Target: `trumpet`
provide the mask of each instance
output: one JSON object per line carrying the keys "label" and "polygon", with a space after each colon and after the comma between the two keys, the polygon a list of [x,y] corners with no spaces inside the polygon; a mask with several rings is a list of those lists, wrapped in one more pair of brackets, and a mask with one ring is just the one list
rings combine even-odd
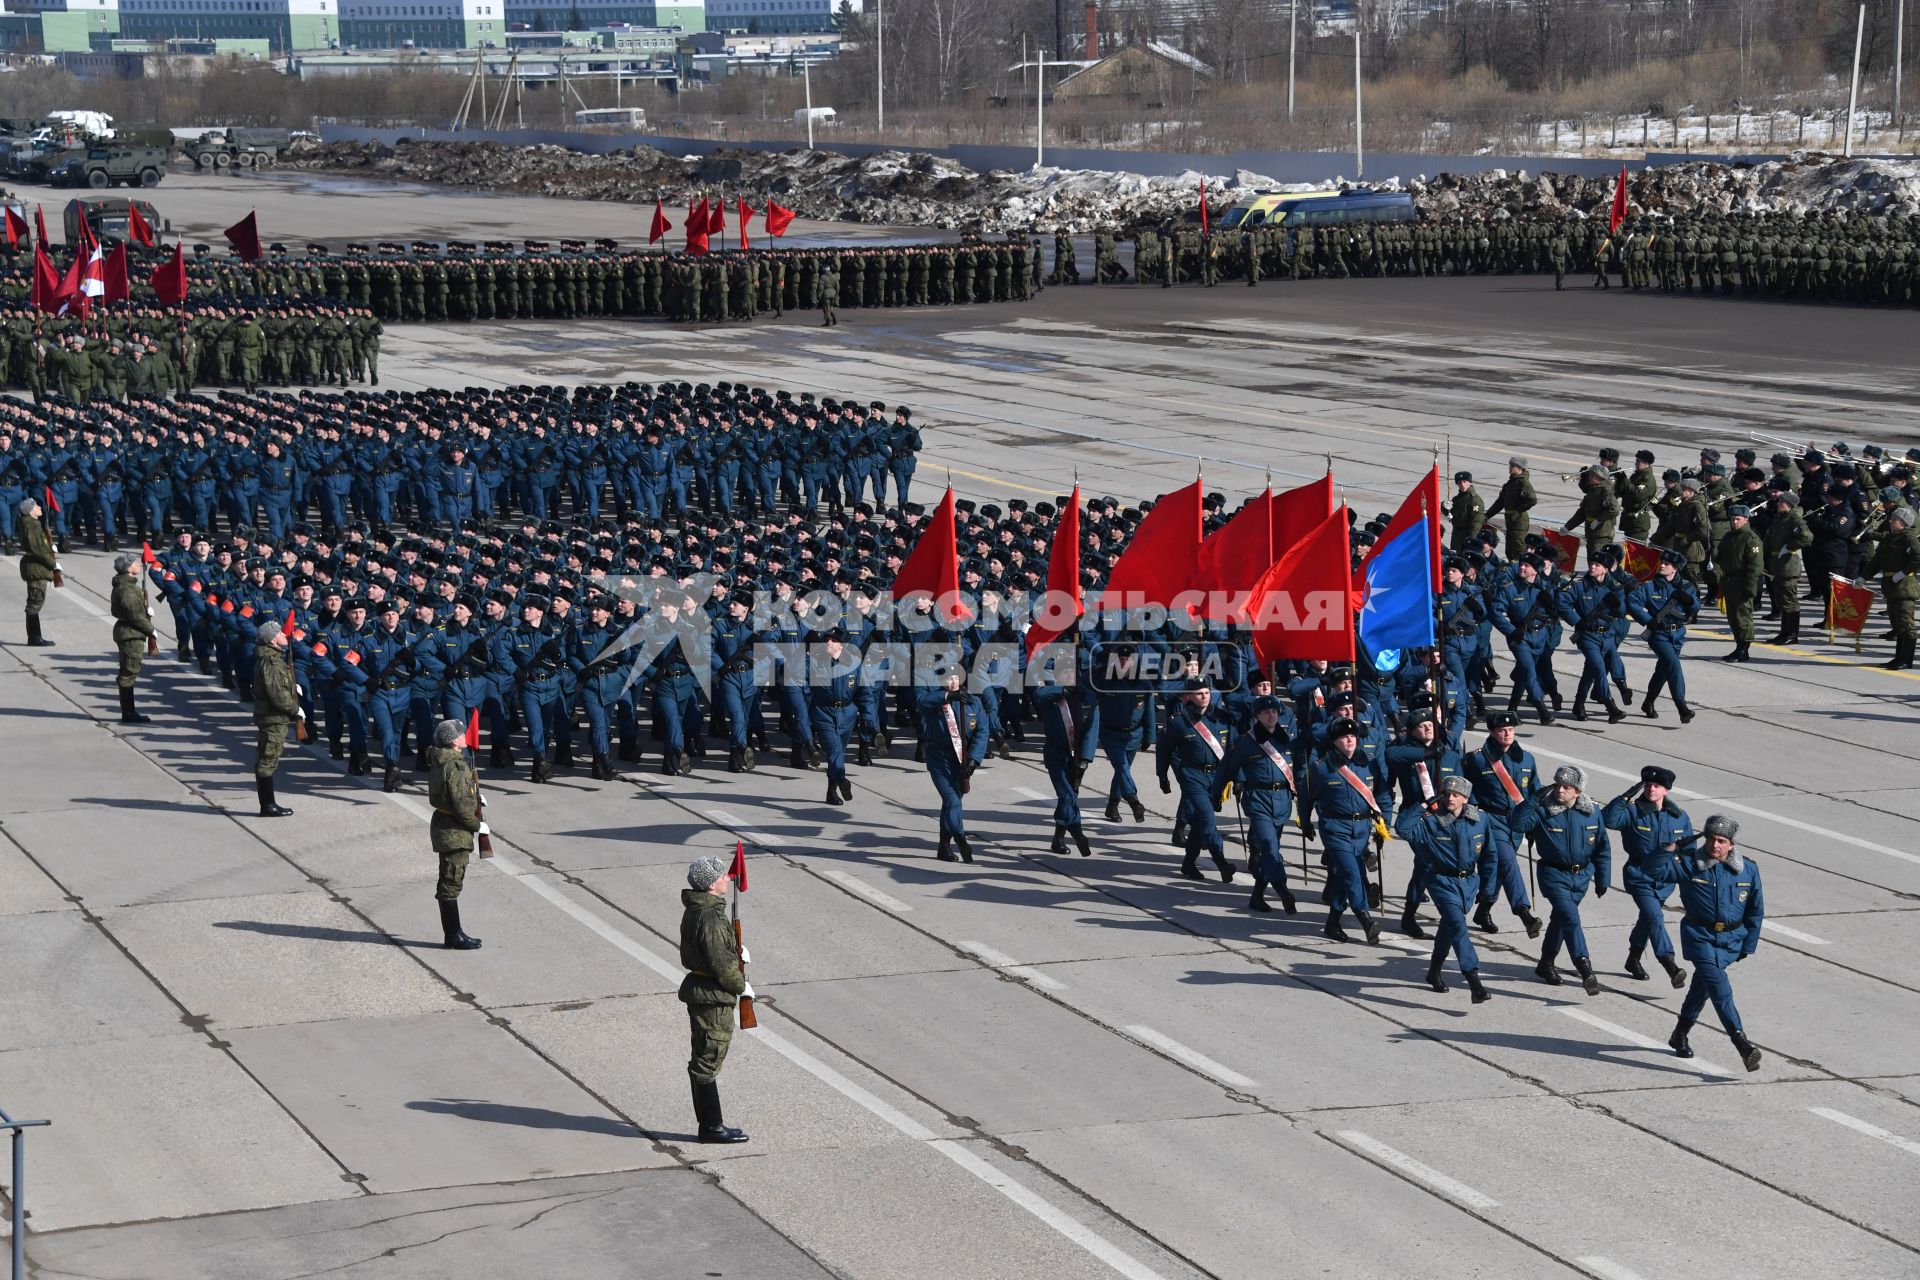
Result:
{"label": "trumpet", "polygon": [[[1566,473],[1559,473],[1558,478],[1561,483],[1572,483],[1590,474],[1592,467],[1584,467],[1574,472]],[[1606,475],[1608,479],[1616,479],[1626,473],[1623,468],[1614,468],[1607,471]]]}
{"label": "trumpet", "polygon": [[1877,536],[1890,517],[1891,509],[1886,503],[1878,503],[1861,520],[1859,529],[1850,537],[1850,543],[1857,544],[1871,536]]}

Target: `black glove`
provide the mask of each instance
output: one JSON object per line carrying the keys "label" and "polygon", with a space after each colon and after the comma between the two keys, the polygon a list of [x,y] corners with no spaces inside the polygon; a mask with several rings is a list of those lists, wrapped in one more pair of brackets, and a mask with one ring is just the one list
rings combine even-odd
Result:
{"label": "black glove", "polygon": [[1596,898],[1604,897],[1608,891],[1609,887],[1607,883],[1603,882],[1598,882],[1595,886],[1595,894]]}
{"label": "black glove", "polygon": [[1163,775],[1159,779],[1159,786],[1162,794],[1171,794],[1173,788],[1168,777]]}
{"label": "black glove", "polygon": [[1216,814],[1223,812],[1223,803],[1222,798],[1216,795],[1212,798],[1211,803],[1212,811]]}
{"label": "black glove", "polygon": [[1316,833],[1314,825],[1311,820],[1303,820],[1300,825],[1304,838],[1310,841],[1316,838]]}

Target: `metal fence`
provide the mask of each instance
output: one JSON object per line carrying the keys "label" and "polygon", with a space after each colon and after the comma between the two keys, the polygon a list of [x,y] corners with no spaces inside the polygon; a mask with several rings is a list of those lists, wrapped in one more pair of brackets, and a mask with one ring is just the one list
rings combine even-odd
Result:
{"label": "metal fence", "polygon": [[24,1155],[25,1129],[50,1125],[49,1120],[15,1120],[0,1109],[0,1127],[11,1130],[11,1181],[7,1189],[10,1212],[11,1244],[11,1280],[26,1280],[25,1258]]}

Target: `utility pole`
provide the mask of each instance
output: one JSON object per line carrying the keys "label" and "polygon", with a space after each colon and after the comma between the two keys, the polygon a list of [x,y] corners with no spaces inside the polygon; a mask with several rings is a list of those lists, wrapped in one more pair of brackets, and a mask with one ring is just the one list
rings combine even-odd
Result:
{"label": "utility pole", "polygon": [[875,0],[876,40],[876,52],[877,58],[876,79],[877,130],[884,132],[884,13],[879,0]]}
{"label": "utility pole", "polygon": [[1354,45],[1355,117],[1356,180],[1364,176],[1361,38],[1359,11],[1356,6]]}
{"label": "utility pole", "polygon": [[1893,99],[1893,112],[1896,137],[1903,137],[1902,106],[1902,74],[1905,0],[1896,0],[1896,44],[1894,64]]}
{"label": "utility pole", "polygon": [[1036,60],[1034,65],[1037,70],[1036,81],[1036,153],[1035,166],[1036,170],[1042,166],[1044,158],[1044,111],[1045,89],[1045,68],[1052,66],[1066,66],[1074,64],[1064,60],[1048,60],[1043,57]]}
{"label": "utility pole", "polygon": [[1865,4],[1859,6],[1856,33],[1856,39],[1850,88],[1849,105],[1843,152],[1844,157],[1851,158],[1855,115],[1857,103],[1860,75],[1861,58],[1864,34]]}
{"label": "utility pole", "polygon": [[810,61],[803,63],[803,79],[805,91],[807,138],[807,147],[810,152],[814,149],[814,119],[812,113],[812,106],[810,86]]}
{"label": "utility pole", "polygon": [[1297,14],[1298,0],[1289,0],[1288,92],[1287,101],[1289,122],[1293,121],[1295,106],[1295,78],[1297,31]]}

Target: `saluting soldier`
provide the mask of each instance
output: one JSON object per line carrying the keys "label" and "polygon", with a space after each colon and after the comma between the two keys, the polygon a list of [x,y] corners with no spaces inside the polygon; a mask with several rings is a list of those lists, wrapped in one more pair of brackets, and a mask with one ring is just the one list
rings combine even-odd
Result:
{"label": "saluting soldier", "polygon": [[1564,943],[1588,995],[1600,994],[1600,984],[1592,965],[1578,909],[1591,884],[1598,896],[1604,896],[1610,884],[1611,846],[1599,810],[1583,793],[1586,774],[1576,765],[1562,765],[1557,769],[1551,785],[1528,797],[1515,811],[1508,825],[1516,838],[1532,837],[1539,860],[1538,879],[1551,908],[1536,975],[1549,985],[1562,985],[1553,961]]}
{"label": "saluting soldier", "polygon": [[113,634],[119,657],[116,681],[121,712],[120,722],[124,724],[150,723],[150,718],[135,709],[134,689],[154,626],[145,593],[136,571],[138,561],[132,556],[122,554],[115,559],[110,605],[114,621]]}
{"label": "saluting soldier", "polygon": [[1688,1034],[1709,1000],[1748,1072],[1757,1071],[1762,1054],[1746,1037],[1727,974],[1728,967],[1752,955],[1759,944],[1765,915],[1758,864],[1735,849],[1738,824],[1732,819],[1718,814],[1708,817],[1704,827],[1704,849],[1681,856],[1679,888],[1684,915],[1681,927],[1682,955],[1696,967],[1669,1044],[1679,1058],[1693,1057]]}
{"label": "saluting soldier", "polygon": [[1689,816],[1669,797],[1676,778],[1672,769],[1651,764],[1643,768],[1639,783],[1606,805],[1602,816],[1607,828],[1619,831],[1626,858],[1622,876],[1623,886],[1635,902],[1639,917],[1630,933],[1625,972],[1636,981],[1649,979],[1641,960],[1648,945],[1676,989],[1686,985],[1686,974],[1673,959],[1673,947],[1664,920],[1664,906],[1679,876],[1675,854],[1679,847],[1692,841],[1695,833]]}
{"label": "saluting soldier", "polygon": [[435,895],[446,949],[479,949],[482,941],[463,932],[458,900],[477,837],[482,828],[482,812],[477,777],[461,743],[466,728],[458,720],[448,719],[436,724],[429,761],[429,797],[433,810],[430,825],[430,841],[440,863]]}
{"label": "saluting soldier", "polygon": [[1427,974],[1428,987],[1441,994],[1449,990],[1440,974],[1448,951],[1453,951],[1475,1004],[1491,999],[1480,978],[1478,958],[1467,925],[1468,904],[1481,892],[1492,893],[1497,872],[1495,854],[1486,818],[1471,802],[1472,783],[1457,774],[1442,780],[1439,797],[1422,805],[1410,805],[1403,809],[1395,830],[1412,847],[1417,861],[1424,865],[1426,890],[1440,916]]}

